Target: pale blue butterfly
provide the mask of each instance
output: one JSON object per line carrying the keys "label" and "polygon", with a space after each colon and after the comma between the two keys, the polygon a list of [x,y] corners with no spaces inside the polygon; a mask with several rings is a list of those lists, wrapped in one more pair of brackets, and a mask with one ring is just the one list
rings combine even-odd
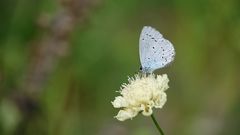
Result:
{"label": "pale blue butterfly", "polygon": [[173,61],[175,56],[175,50],[171,42],[164,38],[158,31],[153,28],[149,26],[144,26],[141,33],[139,41],[139,49],[141,66],[140,70],[144,73],[152,73],[154,70],[165,67]]}

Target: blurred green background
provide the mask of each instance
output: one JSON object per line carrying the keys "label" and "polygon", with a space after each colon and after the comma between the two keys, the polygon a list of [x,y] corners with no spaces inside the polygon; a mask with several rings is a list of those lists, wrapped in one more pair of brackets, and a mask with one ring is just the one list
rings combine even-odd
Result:
{"label": "blurred green background", "polygon": [[[175,45],[176,52],[176,58],[172,65],[164,69],[157,70],[156,74],[168,73],[170,81],[170,87],[167,92],[168,100],[163,109],[154,111],[166,135],[240,135],[239,125],[240,119],[240,38],[240,1],[236,0],[221,1],[211,0],[192,1],[188,0],[87,0],[64,0],[53,1],[43,0],[39,1],[33,0],[1,0],[0,5],[0,16],[1,20],[0,24],[0,135],[7,135],[133,135],[154,135],[158,133],[150,118],[139,115],[132,120],[120,122],[112,117],[117,114],[118,110],[113,108],[110,102],[118,95],[117,91],[122,83],[127,82],[127,76],[131,76],[138,72],[139,66],[138,41],[141,29],[146,25],[153,26]],[[71,20],[63,24],[64,20]],[[65,30],[61,33],[61,27]]]}

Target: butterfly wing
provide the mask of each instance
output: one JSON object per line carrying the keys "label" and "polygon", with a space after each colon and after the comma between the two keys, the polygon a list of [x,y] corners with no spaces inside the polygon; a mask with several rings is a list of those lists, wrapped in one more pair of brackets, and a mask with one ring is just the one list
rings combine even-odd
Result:
{"label": "butterfly wing", "polygon": [[174,60],[175,52],[174,48],[170,41],[166,40],[158,31],[153,28],[149,26],[144,26],[141,33],[139,41],[140,45],[139,50],[140,56],[140,60],[142,67],[143,71],[146,72],[150,73],[157,69],[164,67],[170,63]]}

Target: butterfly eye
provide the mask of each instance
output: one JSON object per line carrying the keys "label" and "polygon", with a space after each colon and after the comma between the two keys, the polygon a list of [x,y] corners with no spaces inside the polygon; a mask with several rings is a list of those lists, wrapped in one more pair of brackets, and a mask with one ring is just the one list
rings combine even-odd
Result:
{"label": "butterfly eye", "polygon": [[141,72],[142,70],[142,66],[141,65],[139,69],[140,69]]}

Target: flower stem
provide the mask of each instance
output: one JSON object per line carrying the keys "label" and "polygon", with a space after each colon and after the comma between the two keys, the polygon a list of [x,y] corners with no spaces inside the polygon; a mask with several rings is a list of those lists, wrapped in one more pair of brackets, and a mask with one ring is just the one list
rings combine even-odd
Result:
{"label": "flower stem", "polygon": [[161,135],[164,135],[164,132],[163,131],[156,120],[153,114],[152,113],[151,117],[154,123],[158,130]]}

